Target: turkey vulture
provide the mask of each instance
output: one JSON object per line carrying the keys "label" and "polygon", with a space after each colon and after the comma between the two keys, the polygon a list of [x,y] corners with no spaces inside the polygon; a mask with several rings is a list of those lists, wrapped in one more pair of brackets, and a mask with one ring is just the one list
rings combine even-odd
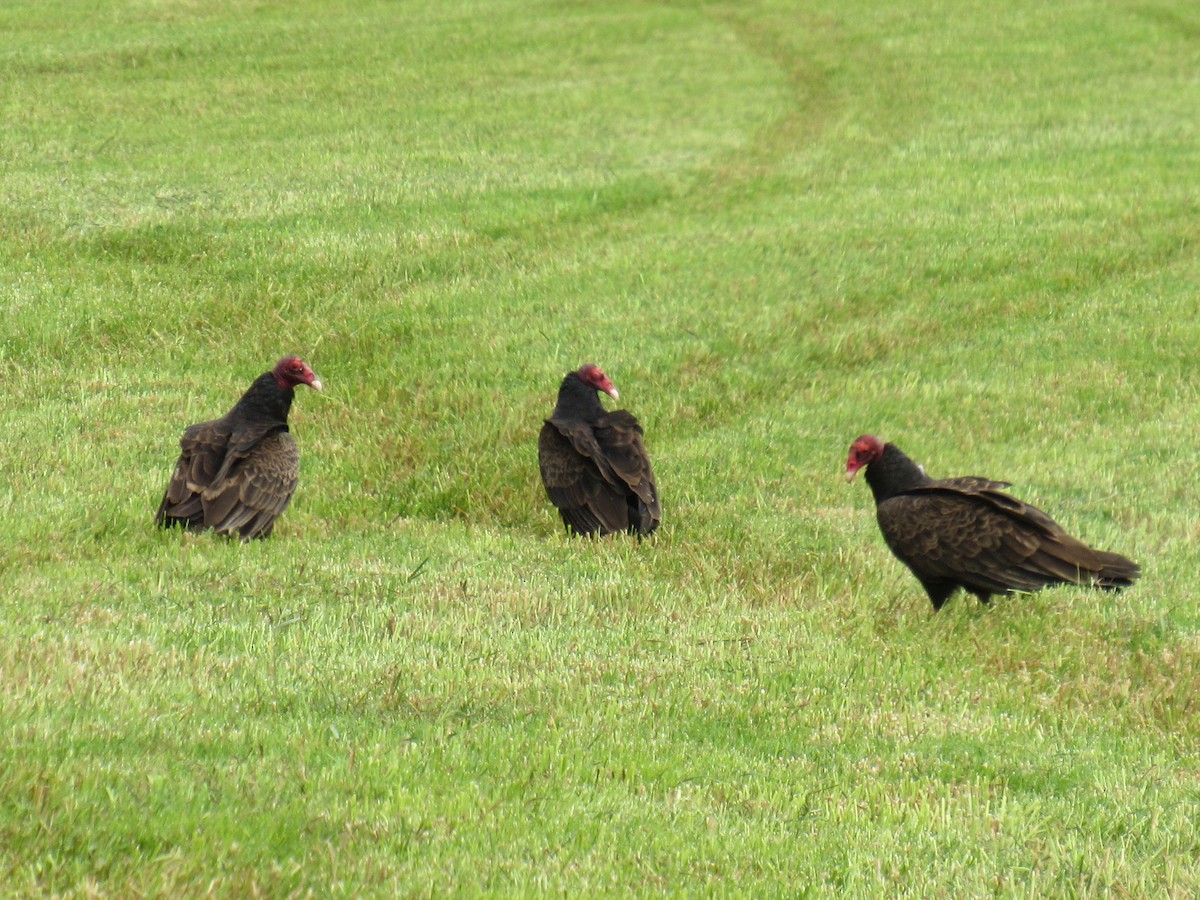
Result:
{"label": "turkey vulture", "polygon": [[920,581],[937,611],[960,586],[987,604],[991,594],[1034,591],[1050,584],[1067,583],[1112,590],[1130,586],[1140,573],[1140,566],[1119,554],[1093,549],[1069,535],[1046,514],[1002,491],[1011,485],[973,476],[935,480],[894,445],[866,434],[852,443],[845,471],[849,482],[862,467],[875,499],[878,523],[888,546]]}
{"label": "turkey vulture", "polygon": [[603,391],[616,399],[619,393],[608,378],[596,365],[587,364],[563,377],[554,411],[541,430],[538,447],[541,475],[549,498],[557,508],[567,529],[581,535],[606,534],[623,531],[641,536],[651,534],[661,522],[661,507],[651,464],[642,440],[643,430],[634,415],[624,410],[605,411],[596,392]]}
{"label": "turkey vulture", "polygon": [[225,417],[187,427],[179,443],[183,449],[154,520],[161,527],[181,525],[194,532],[211,528],[220,534],[238,534],[244,540],[269,537],[276,519],[288,505],[296,485],[299,467],[299,451],[286,423],[296,384],[306,384],[320,392],[322,385],[309,366],[296,356],[286,356],[273,369],[259,376]]}

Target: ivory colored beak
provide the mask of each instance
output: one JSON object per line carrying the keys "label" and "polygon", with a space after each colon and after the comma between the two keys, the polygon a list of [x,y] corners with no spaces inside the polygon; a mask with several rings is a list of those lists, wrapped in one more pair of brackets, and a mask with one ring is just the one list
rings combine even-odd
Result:
{"label": "ivory colored beak", "polygon": [[619,391],[614,387],[606,392],[614,399],[619,399]]}
{"label": "ivory colored beak", "polygon": [[313,389],[319,392],[322,391],[323,386],[321,382],[318,378],[314,378],[310,385]]}
{"label": "ivory colored beak", "polygon": [[859,470],[855,469],[856,470],[848,470],[845,475],[845,481],[849,483],[853,482]]}

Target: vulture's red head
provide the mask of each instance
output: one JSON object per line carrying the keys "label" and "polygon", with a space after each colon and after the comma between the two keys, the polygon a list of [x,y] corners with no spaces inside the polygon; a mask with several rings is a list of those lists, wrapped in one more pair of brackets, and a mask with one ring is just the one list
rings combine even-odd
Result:
{"label": "vulture's red head", "polygon": [[846,481],[851,483],[859,470],[882,457],[884,450],[884,443],[872,435],[862,435],[851,444],[846,466]]}
{"label": "vulture's red head", "polygon": [[300,384],[305,384],[318,391],[322,390],[322,384],[310,367],[297,356],[286,356],[279,361],[273,371],[276,382],[283,388],[290,388]]}
{"label": "vulture's red head", "polygon": [[614,399],[618,398],[618,391],[602,370],[594,364],[585,364],[578,371],[577,375],[583,383],[592,387],[599,391],[603,391]]}

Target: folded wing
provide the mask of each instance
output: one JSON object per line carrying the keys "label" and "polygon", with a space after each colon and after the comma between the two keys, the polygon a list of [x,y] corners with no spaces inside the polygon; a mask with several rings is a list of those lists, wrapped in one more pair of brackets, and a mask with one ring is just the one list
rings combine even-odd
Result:
{"label": "folded wing", "polygon": [[641,534],[650,534],[661,521],[661,507],[650,461],[642,440],[642,429],[634,416],[623,409],[602,415],[595,423],[547,419],[539,437],[539,460],[542,476],[548,495],[569,527],[580,534],[609,533],[626,530]]}
{"label": "folded wing", "polygon": [[1071,583],[1106,588],[1128,587],[1138,575],[1139,566],[1119,554],[1093,549],[1070,535],[1043,512],[996,489],[1002,483],[976,479],[951,479],[897,495],[877,505],[879,524],[890,549],[923,581],[953,581],[979,594],[1035,590],[1054,583]]}

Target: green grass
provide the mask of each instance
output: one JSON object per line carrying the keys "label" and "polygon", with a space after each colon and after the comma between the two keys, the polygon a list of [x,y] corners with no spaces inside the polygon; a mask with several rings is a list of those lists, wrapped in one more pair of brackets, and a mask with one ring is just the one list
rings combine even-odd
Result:
{"label": "green grass", "polygon": [[[1200,890],[1200,754],[1197,466],[1200,239],[1200,16],[1184,3],[1089,0],[1077,3],[745,2],[30,2],[0,9],[0,431],[0,893],[116,896],[623,893],[1187,896]],[[1086,540],[1140,560],[1144,580],[1120,596],[1064,588],[981,606],[960,596],[938,615],[878,535],[868,491],[839,479],[849,441],[866,430],[895,441],[934,474],[1002,477]],[[185,425],[223,413],[252,378],[287,351],[308,359],[327,391],[299,393],[291,418],[303,455],[300,490],[269,542],[246,545],[155,530],[151,521]],[[664,526],[654,540],[567,541],[538,483],[534,444],[563,372],[596,360],[644,424],[664,499]]]}

